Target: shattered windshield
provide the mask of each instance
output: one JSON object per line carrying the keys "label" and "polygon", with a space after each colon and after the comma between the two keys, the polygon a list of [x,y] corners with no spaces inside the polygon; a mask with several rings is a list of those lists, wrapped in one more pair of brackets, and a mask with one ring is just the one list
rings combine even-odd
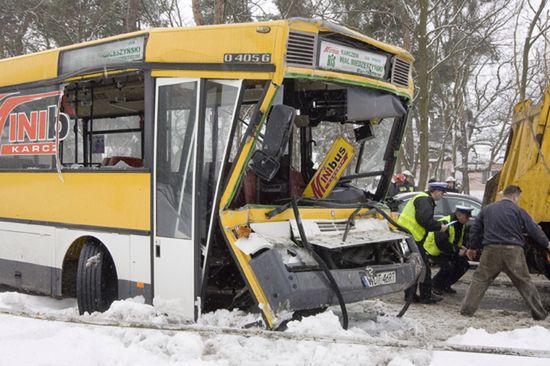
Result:
{"label": "shattered windshield", "polygon": [[357,177],[346,181],[355,186],[373,193],[376,189],[378,184],[379,178],[383,171],[385,166],[385,162],[384,158],[395,119],[393,118],[386,118],[379,121],[363,123],[350,123],[342,124],[330,122],[321,123],[312,130],[313,149],[312,154],[313,169],[318,169],[339,135],[342,138],[353,147],[353,154],[343,173],[340,178],[346,180],[346,177],[352,176],[364,173],[370,173],[374,176],[364,177]]}
{"label": "shattered windshield", "polygon": [[408,106],[406,100],[391,93],[366,87],[362,88],[317,80],[289,79],[283,85],[274,99],[260,134],[257,138],[256,149],[250,159],[249,168],[244,177],[241,191],[235,202],[244,203],[277,204],[291,197],[326,199],[341,203],[356,203],[371,199],[379,199],[384,193],[384,184],[388,185],[391,167],[403,128]]}

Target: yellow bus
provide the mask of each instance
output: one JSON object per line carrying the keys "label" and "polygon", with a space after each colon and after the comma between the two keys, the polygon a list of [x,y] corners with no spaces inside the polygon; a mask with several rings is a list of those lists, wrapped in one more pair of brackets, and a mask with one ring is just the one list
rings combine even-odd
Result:
{"label": "yellow bus", "polygon": [[405,51],[337,25],[317,20],[294,19],[271,22],[146,30],[12,58],[0,61],[0,284],[57,297],[76,297],[80,313],[106,310],[114,300],[140,296],[160,310],[169,309],[194,322],[202,312],[220,308],[242,308],[259,310],[267,327],[275,328],[289,313],[354,302],[402,290],[416,282],[423,269],[416,248],[408,235],[393,228],[379,202],[385,196],[403,135],[413,91],[411,72],[413,58]]}

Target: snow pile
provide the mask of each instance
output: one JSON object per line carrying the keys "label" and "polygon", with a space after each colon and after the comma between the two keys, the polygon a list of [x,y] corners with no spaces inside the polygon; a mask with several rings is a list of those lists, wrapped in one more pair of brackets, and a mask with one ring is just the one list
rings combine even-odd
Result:
{"label": "snow pile", "polygon": [[59,300],[48,297],[34,296],[13,292],[6,292],[4,293],[0,293],[0,308],[15,311],[27,311],[39,313],[50,313],[70,315],[74,314],[78,314],[77,308],[76,299],[65,299]]}
{"label": "snow pile", "polygon": [[248,313],[237,309],[231,310],[222,309],[215,312],[207,313],[203,314],[199,320],[197,325],[206,326],[224,327],[239,328],[243,328],[259,322],[263,322],[260,314]]}
{"label": "snow pile", "polygon": [[182,362],[192,365],[189,361],[197,361],[196,365],[205,365],[209,363],[198,362],[202,352],[203,344],[200,336],[193,334],[177,334],[170,336],[157,331],[148,331],[133,329],[124,329],[75,326],[61,323],[27,319],[8,316],[0,316],[0,341],[1,365],[73,365],[77,362],[79,366],[106,365],[166,365]]}
{"label": "snow pile", "polygon": [[153,306],[145,304],[145,299],[141,296],[136,296],[138,297],[113,302],[108,310],[103,313],[84,314],[84,318],[103,320],[110,320],[118,322],[125,321],[125,322],[150,323],[159,325],[171,323],[179,323],[182,321],[177,316],[173,315],[171,317],[166,314],[157,312]]}
{"label": "snow pile", "polygon": [[[327,311],[316,315],[303,318],[301,321],[290,321],[287,325],[287,332],[291,333],[323,335],[340,336],[349,336],[350,331],[345,331],[341,326],[339,317],[329,310]],[[355,331],[357,329],[352,329],[351,331]]]}
{"label": "snow pile", "polygon": [[538,350],[550,351],[550,330],[544,328],[540,326],[535,326],[527,329],[518,329],[507,332],[499,332],[492,334],[483,329],[479,329],[469,328],[464,335],[459,335],[449,338],[448,343],[464,345],[473,345],[495,347],[509,347]]}

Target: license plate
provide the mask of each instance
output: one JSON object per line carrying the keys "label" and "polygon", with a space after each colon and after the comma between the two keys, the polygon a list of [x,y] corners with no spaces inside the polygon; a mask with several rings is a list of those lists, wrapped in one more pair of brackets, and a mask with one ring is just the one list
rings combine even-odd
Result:
{"label": "license plate", "polygon": [[396,283],[396,272],[394,271],[382,272],[374,274],[368,272],[361,277],[363,285],[366,287],[373,287],[390,284]]}

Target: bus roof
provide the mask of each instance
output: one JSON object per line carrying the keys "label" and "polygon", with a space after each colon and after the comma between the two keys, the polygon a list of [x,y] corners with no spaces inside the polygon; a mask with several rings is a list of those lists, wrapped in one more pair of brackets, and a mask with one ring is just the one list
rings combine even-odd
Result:
{"label": "bus roof", "polygon": [[[76,76],[108,71],[138,68],[148,65],[150,69],[231,71],[236,70],[252,72],[272,72],[281,67],[291,65],[302,68],[315,68],[316,61],[302,61],[304,52],[312,54],[304,57],[314,60],[319,49],[316,38],[318,33],[328,34],[337,44],[345,39],[347,43],[397,56],[408,64],[412,64],[413,58],[410,53],[400,48],[383,43],[344,27],[324,21],[299,18],[292,18],[287,20],[264,22],[200,26],[187,28],[156,28],[134,32],[20,56],[0,60],[0,88],[4,89],[10,86],[32,84],[42,81],[56,81],[61,82]],[[304,36],[313,35],[317,50],[307,44],[302,50]],[[290,43],[293,31],[298,38],[294,46],[299,47],[292,52]],[[298,59],[293,62],[288,55],[295,51]]]}

